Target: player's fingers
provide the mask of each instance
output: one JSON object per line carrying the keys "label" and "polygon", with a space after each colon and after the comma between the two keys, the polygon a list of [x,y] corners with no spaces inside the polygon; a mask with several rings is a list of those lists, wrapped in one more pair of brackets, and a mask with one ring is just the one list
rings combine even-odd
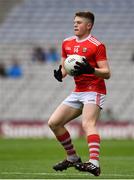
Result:
{"label": "player's fingers", "polygon": [[54,69],[54,76],[57,72],[56,69],[55,71]]}
{"label": "player's fingers", "polygon": [[83,64],[79,62],[76,62],[76,66],[77,65],[81,66]]}
{"label": "player's fingers", "polygon": [[85,65],[88,65],[89,64],[85,58],[83,58],[83,61]]}
{"label": "player's fingers", "polygon": [[80,66],[76,66],[75,64],[74,68],[76,69],[80,69]]}
{"label": "player's fingers", "polygon": [[83,58],[83,62],[87,63],[87,62],[86,58]]}
{"label": "player's fingers", "polygon": [[61,64],[59,67],[59,70],[61,70],[62,66]]}
{"label": "player's fingers", "polygon": [[74,71],[75,76],[79,76],[80,74],[81,73],[77,70]]}

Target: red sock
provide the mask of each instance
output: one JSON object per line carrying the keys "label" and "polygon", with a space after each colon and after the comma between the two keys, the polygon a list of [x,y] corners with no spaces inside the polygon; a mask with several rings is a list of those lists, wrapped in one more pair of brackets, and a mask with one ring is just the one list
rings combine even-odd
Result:
{"label": "red sock", "polygon": [[70,156],[71,157],[76,156],[76,152],[72,143],[70,135],[67,130],[64,134],[57,137],[58,140],[64,148],[66,152],[68,157]]}
{"label": "red sock", "polygon": [[87,138],[88,145],[89,149],[89,155],[90,153],[89,158],[91,161],[95,160],[99,161],[99,156],[100,152],[99,154],[100,150],[100,136],[97,134],[91,134],[93,135],[89,135]]}

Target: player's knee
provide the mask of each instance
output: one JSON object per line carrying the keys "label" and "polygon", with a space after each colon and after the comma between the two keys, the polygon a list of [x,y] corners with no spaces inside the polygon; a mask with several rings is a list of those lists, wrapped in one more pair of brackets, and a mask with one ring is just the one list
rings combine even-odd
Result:
{"label": "player's knee", "polygon": [[55,128],[54,127],[54,124],[52,120],[50,119],[49,118],[48,125],[50,128],[51,129]]}
{"label": "player's knee", "polygon": [[85,132],[86,127],[86,123],[84,122],[82,122],[82,127]]}
{"label": "player's knee", "polygon": [[91,129],[95,127],[95,121],[93,120],[86,120],[82,121],[82,127],[85,132],[87,129]]}
{"label": "player's knee", "polygon": [[50,118],[48,122],[48,126],[49,126],[51,130],[55,130],[57,127],[57,125],[54,120]]}

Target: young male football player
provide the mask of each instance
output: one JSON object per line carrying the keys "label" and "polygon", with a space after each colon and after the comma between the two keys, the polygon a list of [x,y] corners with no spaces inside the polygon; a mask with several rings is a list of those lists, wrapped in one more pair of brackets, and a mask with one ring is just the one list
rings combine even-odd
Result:
{"label": "young male football player", "polygon": [[[100,136],[96,128],[96,123],[99,117],[101,109],[103,108],[103,106],[106,94],[106,89],[104,79],[110,79],[110,71],[106,55],[106,49],[104,44],[103,44],[90,34],[94,23],[94,14],[90,12],[76,12],[74,19],[74,32],[75,36],[67,38],[63,41],[62,48],[62,57],[61,64],[58,70],[54,70],[54,76],[58,81],[62,82],[63,79],[67,74],[64,68],[64,61],[69,55],[76,54],[83,56],[84,64],[77,62],[75,66],[75,70],[76,76],[74,76],[75,86],[74,90],[58,107],[49,119],[48,124],[55,135],[57,139],[61,144],[65,150],[67,155],[67,158],[53,166],[56,171],[60,170],[61,171],[73,166],[80,171],[90,172],[96,176],[100,176],[100,166],[99,162],[100,148]],[[70,121],[77,117],[82,114],[82,126],[86,136],[89,150],[89,160],[86,162],[82,162],[75,149],[73,144],[69,133],[64,125]]]}

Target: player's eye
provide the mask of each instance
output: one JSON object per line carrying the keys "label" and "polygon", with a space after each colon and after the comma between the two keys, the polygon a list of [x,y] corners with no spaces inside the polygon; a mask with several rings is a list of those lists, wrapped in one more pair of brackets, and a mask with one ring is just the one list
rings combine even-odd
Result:
{"label": "player's eye", "polygon": [[73,23],[75,24],[73,25],[81,24],[83,22],[79,21],[77,21]]}
{"label": "player's eye", "polygon": [[79,21],[78,20],[77,24],[81,24],[83,22]]}

